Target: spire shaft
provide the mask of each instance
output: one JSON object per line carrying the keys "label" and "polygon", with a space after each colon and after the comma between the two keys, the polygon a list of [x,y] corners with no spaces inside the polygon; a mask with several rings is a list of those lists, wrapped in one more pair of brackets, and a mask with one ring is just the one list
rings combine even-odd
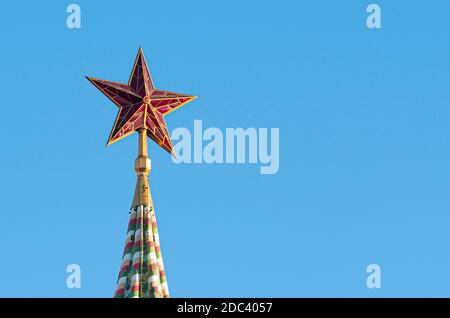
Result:
{"label": "spire shaft", "polygon": [[148,156],[147,143],[147,137],[146,130],[147,129],[143,128],[138,130],[139,135],[138,140],[138,156],[135,161],[135,171],[137,175],[137,181],[132,207],[135,207],[141,205],[152,206],[151,197],[150,198],[148,175],[151,169],[151,162]]}
{"label": "spire shaft", "polygon": [[146,129],[138,129],[138,156],[135,161],[135,170],[137,177],[137,181],[136,188],[130,214],[130,218],[126,243],[121,266],[115,297],[132,297],[150,298],[169,297],[169,293],[167,283],[161,251],[157,226],[152,199],[150,193],[148,176],[151,169],[151,163],[148,156],[147,141],[147,134]]}
{"label": "spire shaft", "polygon": [[[142,206],[152,207],[149,186],[148,175],[151,169],[151,162],[148,156],[147,136],[145,127],[138,130],[138,156],[135,161],[135,171],[137,175],[137,182],[132,207]],[[139,250],[140,255],[139,260],[139,273],[141,282],[139,285],[139,297],[145,297],[145,292],[143,288],[145,284],[142,281],[144,278],[144,259],[145,255],[144,250],[144,235],[145,231],[144,220],[144,211],[140,210],[141,214],[139,219],[141,228],[139,240],[140,243]]]}
{"label": "spire shaft", "polygon": [[138,131],[139,135],[138,144],[138,156],[141,157],[147,157],[148,159],[148,153],[147,138],[146,129],[139,129]]}

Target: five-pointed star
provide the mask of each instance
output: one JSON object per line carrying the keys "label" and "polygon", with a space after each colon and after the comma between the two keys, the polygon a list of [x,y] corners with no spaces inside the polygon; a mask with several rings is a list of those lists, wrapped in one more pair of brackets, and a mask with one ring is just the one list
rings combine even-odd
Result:
{"label": "five-pointed star", "polygon": [[119,111],[109,137],[107,145],[111,144],[141,128],[145,128],[149,137],[170,153],[173,153],[173,147],[170,136],[164,117],[168,113],[195,99],[197,97],[155,89],[141,48],[139,49],[128,84],[123,84],[89,77],[85,77],[113,102],[119,107]]}

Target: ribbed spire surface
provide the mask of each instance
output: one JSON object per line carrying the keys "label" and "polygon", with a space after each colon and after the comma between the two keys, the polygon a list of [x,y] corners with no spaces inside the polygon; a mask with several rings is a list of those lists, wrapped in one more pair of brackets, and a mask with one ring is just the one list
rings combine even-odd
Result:
{"label": "ribbed spire surface", "polygon": [[114,297],[121,298],[152,298],[169,297],[168,287],[162,258],[156,219],[154,211],[152,206],[148,206],[140,205],[131,209],[127,235],[119,275],[117,287]]}

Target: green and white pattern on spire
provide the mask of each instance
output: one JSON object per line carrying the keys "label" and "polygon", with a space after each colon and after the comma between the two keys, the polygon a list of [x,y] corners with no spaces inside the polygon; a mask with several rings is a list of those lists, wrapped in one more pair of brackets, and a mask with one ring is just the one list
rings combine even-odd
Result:
{"label": "green and white pattern on spire", "polygon": [[126,241],[115,294],[114,297],[119,298],[154,298],[169,297],[168,287],[163,263],[155,214],[152,207],[140,205],[131,209]]}

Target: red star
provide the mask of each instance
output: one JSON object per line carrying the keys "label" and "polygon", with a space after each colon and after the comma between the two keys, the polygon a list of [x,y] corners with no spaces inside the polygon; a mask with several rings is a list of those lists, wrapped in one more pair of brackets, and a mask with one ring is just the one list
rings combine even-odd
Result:
{"label": "red star", "polygon": [[170,136],[164,117],[168,113],[195,99],[197,97],[155,89],[141,48],[139,49],[128,84],[123,84],[89,77],[85,77],[113,102],[119,107],[119,111],[109,137],[107,145],[111,144],[141,128],[145,128],[149,137],[170,153],[173,153],[173,147]]}

